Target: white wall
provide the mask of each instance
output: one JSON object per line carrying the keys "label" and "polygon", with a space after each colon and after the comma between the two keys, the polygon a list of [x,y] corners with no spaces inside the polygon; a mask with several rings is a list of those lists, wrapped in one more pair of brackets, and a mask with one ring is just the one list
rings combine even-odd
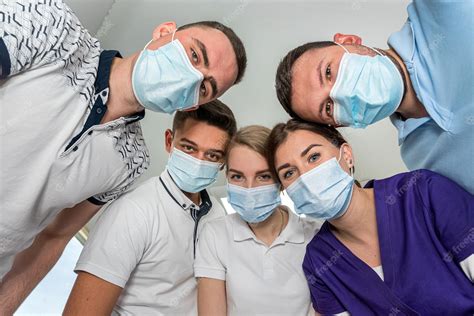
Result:
{"label": "white wall", "polygon": [[[386,40],[391,33],[400,29],[406,19],[406,7],[409,1],[377,1],[373,0],[337,1],[271,1],[265,0],[241,1],[185,1],[117,0],[112,6],[110,13],[101,27],[101,39],[103,47],[109,49],[119,49],[124,56],[140,49],[150,40],[153,27],[164,21],[175,20],[179,25],[200,20],[216,20],[230,25],[242,39],[246,47],[248,58],[248,69],[243,82],[226,93],[221,100],[231,106],[238,120],[239,126],[251,124],[262,124],[270,127],[281,121],[285,121],[288,117],[277,101],[273,85],[275,73],[279,60],[291,49],[305,42],[331,39],[335,32],[359,34],[363,39],[365,44],[386,49]],[[399,154],[395,129],[387,119],[364,130],[344,129],[344,133],[355,150],[357,177],[363,179],[386,177],[405,170]],[[152,166],[143,179],[159,174],[166,164],[167,157],[164,151],[164,130],[171,125],[171,117],[162,114],[148,113],[143,122],[143,127],[147,141],[152,153]],[[223,183],[221,178],[218,185]]]}

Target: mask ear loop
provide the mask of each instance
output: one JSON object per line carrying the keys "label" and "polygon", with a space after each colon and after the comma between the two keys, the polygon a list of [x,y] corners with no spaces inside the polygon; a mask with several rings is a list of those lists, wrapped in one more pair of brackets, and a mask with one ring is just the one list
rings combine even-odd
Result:
{"label": "mask ear loop", "polygon": [[[342,150],[343,146],[347,143],[345,143],[341,145],[340,148],[340,152],[338,160],[337,159],[338,163],[339,163],[342,158]],[[354,166],[350,167],[350,175],[353,179],[354,173],[354,167],[352,167]]]}
{"label": "mask ear loop", "polygon": [[346,48],[341,44],[336,42],[332,42],[335,44],[339,46],[344,49],[346,53],[350,53],[347,48]]}
{"label": "mask ear loop", "polygon": [[384,56],[379,50],[374,47],[368,47],[371,49],[376,52],[379,56]]}
{"label": "mask ear loop", "polygon": [[177,30],[176,28],[173,32],[171,43],[172,42],[174,41],[174,37],[177,31]]}

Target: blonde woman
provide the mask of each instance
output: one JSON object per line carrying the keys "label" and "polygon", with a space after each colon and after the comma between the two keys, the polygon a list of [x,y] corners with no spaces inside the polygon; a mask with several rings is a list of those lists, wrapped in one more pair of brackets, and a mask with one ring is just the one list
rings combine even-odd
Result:
{"label": "blonde woman", "polygon": [[278,315],[312,315],[310,294],[302,268],[302,263],[307,243],[312,239],[319,227],[318,222],[303,219],[294,214],[286,207],[281,205],[280,194],[281,189],[266,159],[266,144],[271,130],[262,126],[250,126],[240,129],[230,143],[227,161],[228,200],[237,213],[210,222],[204,226],[198,243],[195,264],[195,275],[198,279],[198,303],[199,315],[255,315],[259,314]]}

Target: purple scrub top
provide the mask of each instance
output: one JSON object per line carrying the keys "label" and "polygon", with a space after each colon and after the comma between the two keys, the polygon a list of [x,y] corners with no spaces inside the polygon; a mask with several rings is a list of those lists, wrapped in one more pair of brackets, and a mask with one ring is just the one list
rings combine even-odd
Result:
{"label": "purple scrub top", "polygon": [[380,251],[384,280],[380,278],[374,270],[357,257],[337,239],[330,229],[331,225],[326,221],[319,232],[308,245],[303,267],[310,288],[313,305],[316,311],[324,315],[347,311],[353,315],[474,315],[474,286],[462,270],[459,263],[474,253],[474,197],[451,180],[428,170],[416,170],[381,180],[373,180],[365,186],[374,190]]}

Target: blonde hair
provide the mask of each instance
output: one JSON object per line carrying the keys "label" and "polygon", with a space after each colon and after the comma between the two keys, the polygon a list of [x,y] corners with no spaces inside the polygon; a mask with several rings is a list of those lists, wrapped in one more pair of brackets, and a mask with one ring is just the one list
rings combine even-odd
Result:
{"label": "blonde hair", "polygon": [[[226,164],[227,166],[228,157],[233,147],[239,146],[246,146],[252,150],[260,154],[268,161],[267,148],[267,142],[271,132],[271,129],[263,126],[257,125],[251,125],[239,129],[233,137],[230,142],[228,148],[228,154],[226,160]],[[274,169],[270,166],[269,164],[270,169]]]}

